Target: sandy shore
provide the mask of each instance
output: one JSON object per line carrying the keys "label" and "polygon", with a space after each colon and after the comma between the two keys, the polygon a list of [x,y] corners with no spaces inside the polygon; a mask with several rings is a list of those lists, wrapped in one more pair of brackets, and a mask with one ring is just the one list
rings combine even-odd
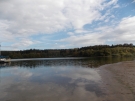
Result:
{"label": "sandy shore", "polygon": [[99,72],[102,78],[102,83],[101,87],[102,89],[105,93],[104,99],[101,101],[135,101],[135,61],[125,61],[127,62],[122,62],[111,64],[106,65],[102,66],[99,68]]}

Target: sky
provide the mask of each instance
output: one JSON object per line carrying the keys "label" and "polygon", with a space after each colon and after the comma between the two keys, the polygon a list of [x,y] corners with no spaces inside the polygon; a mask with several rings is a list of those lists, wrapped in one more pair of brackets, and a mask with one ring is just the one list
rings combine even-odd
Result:
{"label": "sky", "polygon": [[78,48],[86,46],[101,45],[107,44],[108,45],[116,44],[131,43],[135,44],[135,0],[0,0],[0,42],[2,50],[14,50],[37,49],[61,49]]}

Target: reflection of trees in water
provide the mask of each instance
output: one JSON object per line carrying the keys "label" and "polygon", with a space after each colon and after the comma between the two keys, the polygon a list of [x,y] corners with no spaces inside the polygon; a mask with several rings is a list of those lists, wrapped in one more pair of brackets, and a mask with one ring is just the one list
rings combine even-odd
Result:
{"label": "reflection of trees in water", "polygon": [[11,65],[11,62],[7,62],[9,63],[0,63],[0,68],[7,67]]}
{"label": "reflection of trees in water", "polygon": [[43,67],[47,67],[54,66],[52,67],[57,66],[70,66],[77,65],[75,66],[80,65],[81,65],[81,60],[75,60],[71,59],[73,60],[69,60],[65,59],[67,60],[36,60],[24,61],[12,62],[12,64],[10,65],[15,66],[25,67],[32,68],[36,68],[41,66]]}
{"label": "reflection of trees in water", "polygon": [[54,60],[56,59],[50,60],[33,60],[25,61],[27,60],[23,61],[16,61],[12,62],[10,66],[16,66],[30,68],[45,67],[50,67],[65,66],[74,66],[78,67],[82,66],[80,67],[91,68],[96,68],[102,65],[107,64],[114,63],[118,62],[123,61],[133,60],[135,58],[127,57],[112,57],[114,58],[110,57],[99,57],[97,58],[78,59],[58,59]]}
{"label": "reflection of trees in water", "polygon": [[11,66],[15,66],[24,67],[31,68],[35,68],[44,64],[42,60],[41,61],[37,60],[38,61],[34,60],[31,60],[27,61],[15,61],[11,63]]}
{"label": "reflection of trees in water", "polygon": [[37,68],[42,66],[43,67],[51,67],[64,66],[62,67],[66,66],[70,66],[81,67],[79,66],[84,67],[91,67],[91,68],[96,66],[94,62],[92,61],[94,60],[87,60],[83,59],[85,60],[81,59],[82,60],[78,59],[80,60],[75,60],[71,59],[73,60],[38,60],[24,61],[12,62],[11,66],[28,67],[26,68]]}
{"label": "reflection of trees in water", "polygon": [[108,64],[115,63],[123,61],[130,61],[135,59],[132,57],[97,57],[99,58],[95,58],[91,61],[87,61],[89,62],[87,63],[89,67],[95,67],[95,68],[100,66],[103,65]]}
{"label": "reflection of trees in water", "polygon": [[89,68],[87,67],[92,68],[96,68],[102,65],[108,64],[115,63],[123,61],[129,61],[134,60],[134,57],[97,57],[95,58],[83,59],[81,62],[82,67],[85,67]]}

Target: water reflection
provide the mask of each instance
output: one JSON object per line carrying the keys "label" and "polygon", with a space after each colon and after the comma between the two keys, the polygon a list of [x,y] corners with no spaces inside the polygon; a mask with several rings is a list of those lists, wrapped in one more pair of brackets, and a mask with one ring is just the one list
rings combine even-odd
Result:
{"label": "water reflection", "polygon": [[[93,99],[93,101],[99,101],[99,98],[102,98],[105,94],[100,86],[101,78],[99,74],[98,73],[98,69],[94,68],[106,63],[110,63],[118,61],[115,59],[109,59],[97,58],[93,59],[91,58],[87,59],[81,58],[77,58],[79,59],[51,59],[47,60],[47,59],[38,60],[34,60],[12,61],[11,64],[2,64],[0,71],[0,101],[90,101],[90,99]],[[121,61],[121,58],[117,60]],[[6,68],[6,67],[10,67],[11,68]]]}
{"label": "water reflection", "polygon": [[7,67],[11,65],[11,62],[7,62],[9,63],[0,63],[0,68],[5,67]]}
{"label": "water reflection", "polygon": [[134,60],[134,57],[99,57],[95,58],[65,58],[67,59],[61,58],[54,58],[46,59],[48,58],[36,59],[23,59],[11,61],[13,62],[9,64],[6,64],[6,66],[10,66],[8,65],[15,66],[24,67],[33,68],[40,67],[41,65],[46,67],[47,66],[66,66],[64,65],[68,66],[66,65],[82,66],[88,68],[88,67],[91,68],[96,68],[102,65],[107,64],[114,63],[122,61],[127,61]]}

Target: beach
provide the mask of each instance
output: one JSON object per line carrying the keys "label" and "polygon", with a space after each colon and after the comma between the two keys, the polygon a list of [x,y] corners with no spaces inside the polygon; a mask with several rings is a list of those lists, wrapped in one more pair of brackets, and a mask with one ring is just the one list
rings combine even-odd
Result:
{"label": "beach", "polygon": [[103,93],[104,91],[104,96],[102,100],[103,101],[135,101],[135,61],[124,61],[126,62],[121,62],[112,64],[108,64],[100,67],[99,70],[99,72],[102,78],[101,86]]}

